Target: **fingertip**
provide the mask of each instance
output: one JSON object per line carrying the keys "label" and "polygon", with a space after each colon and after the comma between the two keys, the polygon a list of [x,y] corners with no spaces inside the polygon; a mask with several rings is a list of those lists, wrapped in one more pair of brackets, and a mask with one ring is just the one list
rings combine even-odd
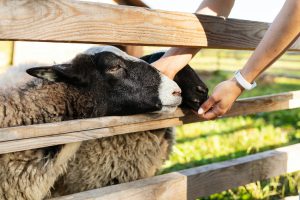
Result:
{"label": "fingertip", "polygon": [[199,116],[200,115],[204,114],[204,110],[200,107],[198,111]]}

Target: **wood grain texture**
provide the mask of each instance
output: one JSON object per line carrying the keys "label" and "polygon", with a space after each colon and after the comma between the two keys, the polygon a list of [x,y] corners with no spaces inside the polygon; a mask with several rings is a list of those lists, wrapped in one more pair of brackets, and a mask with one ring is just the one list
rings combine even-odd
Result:
{"label": "wood grain texture", "polygon": [[300,144],[288,146],[232,160],[203,166],[158,176],[146,179],[88,191],[57,198],[54,200],[77,200],[81,199],[100,200],[131,199],[170,199],[193,200],[198,197],[202,197],[252,182],[265,179],[287,173],[299,170],[300,166],[299,153],[300,155]]}
{"label": "wood grain texture", "polygon": [[[40,1],[28,0],[18,1],[2,0],[0,3],[0,40],[7,40],[46,41],[61,42],[71,42],[92,43],[115,44],[149,45],[168,46],[183,46],[238,49],[254,49],[262,38],[269,25],[266,23],[232,19],[226,19],[219,17],[215,17],[188,13],[164,11],[130,6],[117,6],[105,4],[87,2],[58,0],[56,1]],[[298,40],[290,50],[300,50],[300,40]]]}
{"label": "wood grain texture", "polygon": [[[300,108],[300,91],[291,91],[293,92],[288,92],[269,95],[260,96],[241,99],[237,100],[232,107],[224,116],[220,117],[221,118],[237,116],[254,114],[258,113],[275,111],[289,109]],[[183,124],[197,122],[202,121],[190,111],[184,109],[184,116],[179,118],[185,123]]]}
{"label": "wood grain texture", "polygon": [[260,180],[264,180],[273,177],[287,173],[297,171],[300,169],[300,160],[298,159],[300,151],[300,144],[297,144],[264,152],[228,161],[223,162],[181,171],[180,173],[185,175],[189,178],[187,184],[188,190],[187,194],[189,199],[194,199],[199,196],[203,197],[212,194]]}
{"label": "wood grain texture", "polygon": [[163,114],[143,114],[128,116],[112,116],[96,118],[84,119],[73,120],[53,123],[40,124],[34,125],[22,126],[7,128],[0,128],[0,142],[14,140],[44,136],[75,132],[85,131],[98,129],[105,128],[115,127],[123,125],[135,124],[173,118],[176,118],[184,116],[184,114],[179,108],[175,113]]}
{"label": "wood grain texture", "polygon": [[104,199],[111,200],[169,200],[182,200],[186,199],[187,194],[186,185],[187,181],[185,176],[178,173],[171,173],[164,175],[136,181],[129,183],[116,185],[116,186],[102,188],[101,191],[97,189],[71,195],[63,197],[59,197],[51,200],[81,200],[85,199],[94,200]]}
{"label": "wood grain texture", "polygon": [[[169,114],[151,114],[128,116],[122,116],[106,117],[90,119],[74,120],[61,122],[8,128],[0,129],[0,154],[50,146],[87,140],[141,131],[150,130],[180,125],[188,123],[203,121],[191,111],[178,109],[175,113]],[[242,99],[237,101],[225,117],[244,115],[263,112],[296,108],[300,107],[300,91],[293,91],[295,92],[290,92],[273,95]]]}
{"label": "wood grain texture", "polygon": [[145,122],[133,124],[124,125],[105,128],[95,129],[83,131],[73,132],[62,134],[50,135],[42,137],[37,137],[18,140],[14,140],[2,142],[0,142],[0,154],[26,150],[44,147],[70,143],[82,141],[89,140],[123,134],[130,133],[147,130],[151,130],[175,126],[182,124],[182,122],[178,118],[169,119],[156,121]]}

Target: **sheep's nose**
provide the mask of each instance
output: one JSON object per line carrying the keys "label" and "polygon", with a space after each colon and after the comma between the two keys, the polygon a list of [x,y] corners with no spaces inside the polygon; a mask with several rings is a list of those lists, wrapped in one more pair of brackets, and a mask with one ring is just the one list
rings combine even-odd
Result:
{"label": "sheep's nose", "polygon": [[181,90],[179,89],[175,89],[172,94],[174,96],[181,96]]}

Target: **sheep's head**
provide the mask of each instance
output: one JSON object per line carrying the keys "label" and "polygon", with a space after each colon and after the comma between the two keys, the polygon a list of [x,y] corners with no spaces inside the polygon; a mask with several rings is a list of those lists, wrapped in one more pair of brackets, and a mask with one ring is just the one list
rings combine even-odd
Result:
{"label": "sheep's head", "polygon": [[33,76],[55,82],[64,82],[93,92],[95,97],[104,98],[107,103],[107,115],[123,115],[157,111],[159,112],[168,111],[173,111],[181,102],[181,91],[178,85],[173,81],[169,79],[145,61],[128,55],[122,51],[114,47],[108,46],[103,47],[94,47],[77,56],[68,63],[50,66],[27,69],[27,73]]}
{"label": "sheep's head", "polygon": [[[188,65],[187,65],[177,73],[174,79],[174,80],[179,86],[182,90],[182,102],[181,106],[190,108],[196,111],[197,111],[204,101],[206,101],[208,97],[208,89],[206,85],[201,79],[199,75]],[[141,59],[142,59],[149,63],[152,63],[161,58],[164,54],[164,52],[158,52],[152,54],[141,57]]]}

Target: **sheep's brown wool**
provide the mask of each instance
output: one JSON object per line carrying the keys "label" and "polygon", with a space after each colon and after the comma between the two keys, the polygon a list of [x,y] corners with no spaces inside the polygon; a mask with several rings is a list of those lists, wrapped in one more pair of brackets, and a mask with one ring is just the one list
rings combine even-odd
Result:
{"label": "sheep's brown wool", "polygon": [[[137,58],[130,57],[125,53],[113,47],[98,47],[77,56],[69,63],[27,69],[27,72],[35,78],[14,88],[0,89],[0,127],[7,127],[60,121],[83,118],[98,117],[110,115],[125,115],[138,113],[151,112],[169,111],[177,107],[181,102],[181,97],[172,93],[180,91],[179,87],[172,81],[166,78],[145,61]],[[20,199],[33,200],[62,195],[135,180],[151,176],[155,174],[169,154],[174,140],[173,133],[168,129],[162,129],[128,134],[88,141],[5,154],[0,155],[0,199]],[[207,88],[191,68],[187,67],[176,78],[179,84],[185,83],[186,90],[182,92],[184,101],[191,107],[197,107],[207,96]],[[150,59],[159,59],[158,55]],[[190,81],[183,81],[187,76]],[[143,59],[149,62],[151,61],[145,57]]]}

